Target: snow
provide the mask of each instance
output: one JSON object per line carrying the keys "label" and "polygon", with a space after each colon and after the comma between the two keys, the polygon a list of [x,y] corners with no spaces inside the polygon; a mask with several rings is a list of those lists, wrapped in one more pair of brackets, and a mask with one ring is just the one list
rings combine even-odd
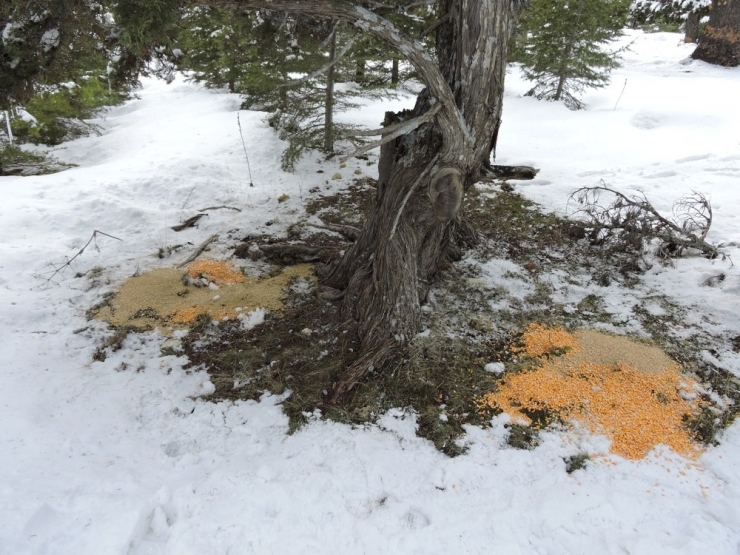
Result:
{"label": "snow", "polygon": [[[106,331],[102,324],[85,320],[85,310],[134,273],[179,263],[210,235],[220,234],[211,254],[226,253],[243,235],[283,231],[302,214],[302,204],[312,186],[330,190],[342,185],[326,179],[338,165],[308,155],[291,175],[278,170],[282,144],[257,112],[239,112],[255,187],[250,187],[236,117],[240,99],[177,80],[171,85],[147,79],[138,98],[111,110],[98,122],[104,133],[64,144],[53,153],[79,166],[48,177],[0,177],[4,198],[0,213],[0,353],[0,553],[12,555],[360,553],[643,554],[736,554],[740,549],[740,423],[734,423],[697,463],[658,448],[642,461],[627,461],[608,454],[608,440],[582,431],[544,433],[541,446],[528,452],[506,446],[506,415],[494,419],[490,429],[467,427],[467,454],[449,459],[416,434],[416,416],[397,408],[380,417],[379,425],[353,428],[310,416],[311,422],[291,436],[277,396],[266,395],[257,402],[209,402],[213,386],[204,372],[183,370],[184,357],[160,355],[165,338],[154,332],[132,336],[103,362],[92,362],[92,355]],[[549,209],[566,212],[571,190],[600,181],[626,192],[644,191],[660,210],[669,210],[676,198],[697,189],[711,196],[715,212],[711,242],[739,242],[740,113],[733,108],[740,93],[740,71],[683,62],[690,51],[677,34],[629,34],[633,46],[609,87],[586,95],[587,110],[579,112],[520,96],[528,88],[514,68],[508,77],[498,163],[530,163],[543,169],[535,181],[518,184],[517,189]],[[693,317],[718,333],[737,334],[740,329],[740,275],[729,262],[686,259],[650,270],[645,284],[692,308]],[[527,294],[521,268],[502,259],[480,265],[488,287],[510,287],[514,296]],[[169,228],[207,206],[241,207],[242,211],[214,210],[195,227],[176,233]],[[370,102],[355,120],[374,128],[394,103]],[[705,354],[740,377],[740,356],[729,350]],[[564,459],[584,451],[592,456],[587,468],[566,474]],[[53,271],[87,244],[96,229],[122,240],[99,235],[62,275]],[[562,300],[577,302],[591,287],[564,283]],[[264,310],[243,316],[244,328],[260,325]],[[715,287],[697,286],[720,271],[727,278]],[[352,160],[343,175],[375,170]],[[157,258],[158,249],[183,244],[168,260]],[[626,300],[614,298],[614,309],[630,316]],[[629,82],[617,110],[613,110],[626,78]]]}

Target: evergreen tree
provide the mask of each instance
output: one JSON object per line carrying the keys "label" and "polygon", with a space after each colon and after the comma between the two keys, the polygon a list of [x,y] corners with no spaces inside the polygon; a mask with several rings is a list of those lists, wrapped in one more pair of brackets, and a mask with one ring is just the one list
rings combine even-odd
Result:
{"label": "evergreen tree", "polygon": [[350,87],[335,90],[332,84],[355,80],[357,63],[349,56],[338,61],[330,70],[313,75],[331,61],[332,44],[337,57],[345,50],[345,46],[355,46],[355,32],[328,22],[301,16],[291,17],[264,10],[249,13],[214,7],[200,7],[189,11],[183,19],[179,43],[185,52],[179,63],[181,69],[190,71],[191,78],[213,87],[224,87],[244,95],[243,108],[269,112],[268,122],[287,143],[282,159],[282,167],[289,172],[302,154],[311,149],[333,154],[337,143],[352,141],[353,126],[334,123],[333,114],[357,106],[353,99],[359,96],[387,95],[387,92],[365,89],[359,91]]}
{"label": "evergreen tree", "polygon": [[54,144],[89,131],[90,127],[82,121],[103,106],[119,102],[136,85],[140,73],[150,67],[147,63],[155,58],[165,58],[161,40],[168,35],[163,31],[172,21],[172,10],[177,0],[147,0],[147,14],[141,13],[142,0],[38,0],[31,2],[23,0],[7,0],[0,5],[0,109],[9,115],[20,114],[24,117],[11,119],[14,133],[19,140]]}
{"label": "evergreen tree", "polygon": [[686,42],[695,42],[698,36],[700,20],[708,14],[711,0],[633,0],[630,10],[630,17],[633,26],[651,25],[683,27]]}
{"label": "evergreen tree", "polygon": [[604,48],[609,42],[621,35],[627,20],[629,0],[534,0],[530,8],[522,15],[517,60],[521,62],[526,77],[537,84],[527,93],[539,99],[562,101],[571,109],[578,109],[583,106],[577,96],[587,88],[599,88],[608,84],[610,71],[619,65],[615,55]]}

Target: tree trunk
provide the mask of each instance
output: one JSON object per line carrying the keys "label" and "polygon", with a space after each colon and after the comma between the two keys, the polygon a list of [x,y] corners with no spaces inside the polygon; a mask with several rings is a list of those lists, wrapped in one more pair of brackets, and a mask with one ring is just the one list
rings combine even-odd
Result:
{"label": "tree trunk", "polygon": [[356,61],[355,78],[355,83],[360,84],[364,83],[365,77],[365,63],[366,63],[364,59],[359,59]]}
{"label": "tree trunk", "polygon": [[[334,91],[335,67],[333,64],[327,72],[326,90],[325,111],[324,142],[324,151],[327,153],[333,153],[334,149],[333,117],[334,101]],[[334,62],[336,54],[336,29],[332,34],[330,42],[329,63]]]}
{"label": "tree trunk", "polygon": [[386,125],[412,119],[435,108],[434,118],[402,136],[388,135],[381,149],[376,203],[357,241],[336,265],[327,269],[322,280],[325,285],[345,291],[342,310],[346,322],[354,323],[361,346],[357,359],[341,374],[327,401],[337,403],[345,399],[369,370],[383,370],[420,330],[422,306],[436,274],[476,241],[476,235],[461,208],[464,192],[480,178],[482,168],[489,163],[493,139],[501,117],[507,48],[519,11],[525,2],[506,0],[437,0],[440,23],[436,30],[436,58],[419,42],[408,37],[389,21],[357,4],[332,0],[239,0],[242,8],[265,8],[344,20],[390,44],[410,61],[426,86],[412,111],[386,114]]}
{"label": "tree trunk", "polygon": [[698,45],[691,57],[710,63],[724,66],[733,67],[740,65],[740,0],[713,0],[708,23],[700,37]]}
{"label": "tree trunk", "polygon": [[[437,54],[441,69],[474,141],[465,145],[456,160],[445,159],[444,138],[438,125],[425,124],[411,133],[386,144],[381,149],[376,204],[358,240],[324,280],[325,285],[344,290],[343,313],[346,320],[356,322],[362,352],[336,384],[330,400],[337,403],[347,396],[368,371],[381,369],[402,352],[406,344],[420,329],[422,305],[438,272],[476,242],[476,234],[460,209],[463,191],[475,183],[482,164],[489,161],[491,140],[500,121],[507,47],[515,16],[509,1],[485,2],[446,0],[441,3],[441,14],[449,13],[449,20],[438,29]],[[385,126],[424,114],[432,105],[431,95],[424,90],[411,113],[386,113]]]}
{"label": "tree trunk", "polygon": [[577,29],[576,28],[579,21],[582,15],[583,7],[583,0],[580,0],[576,16],[576,24],[572,28],[572,32],[565,47],[558,76],[558,84],[553,101],[560,101],[564,90],[565,84],[569,75],[568,67],[571,60],[572,51],[575,45]]}
{"label": "tree trunk", "polygon": [[686,21],[685,28],[685,33],[684,42],[689,43],[695,43],[698,38],[700,16],[698,12],[693,11],[688,14]]}
{"label": "tree trunk", "polygon": [[391,78],[391,85],[397,85],[399,81],[399,61],[397,57],[394,57],[392,61]]}

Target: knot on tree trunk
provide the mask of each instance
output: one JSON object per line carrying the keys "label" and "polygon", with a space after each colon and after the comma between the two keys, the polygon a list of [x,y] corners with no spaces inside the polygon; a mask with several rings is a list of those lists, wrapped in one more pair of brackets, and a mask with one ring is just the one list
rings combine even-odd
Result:
{"label": "knot on tree trunk", "polygon": [[444,167],[436,172],[430,181],[429,190],[429,195],[435,217],[438,221],[443,222],[449,221],[455,217],[459,211],[462,203],[463,193],[463,188],[461,172],[457,168],[451,167]]}

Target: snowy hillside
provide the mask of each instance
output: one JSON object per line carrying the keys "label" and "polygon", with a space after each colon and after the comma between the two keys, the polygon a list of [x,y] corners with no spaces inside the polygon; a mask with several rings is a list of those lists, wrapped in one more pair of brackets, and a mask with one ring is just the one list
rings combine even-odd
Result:
{"label": "snowy hillside", "polygon": [[[78,166],[52,176],[0,178],[0,465],[0,555],[413,554],[637,554],[732,555],[740,552],[740,422],[735,422],[696,462],[659,447],[643,460],[626,460],[609,453],[607,439],[582,432],[545,432],[540,447],[521,451],[507,446],[506,416],[497,417],[488,429],[468,427],[468,453],[450,459],[415,434],[415,415],[391,410],[375,425],[357,428],[316,419],[291,436],[277,396],[266,395],[259,401],[209,402],[209,375],[182,369],[186,358],[161,354],[164,338],[155,332],[129,335],[120,349],[99,362],[92,357],[108,331],[106,324],[85,318],[87,310],[131,276],[158,267],[174,267],[214,233],[209,257],[226,256],[246,234],[285,233],[315,188],[337,191],[358,175],[374,176],[375,168],[353,159],[346,170],[315,155],[302,159],[293,175],[279,170],[282,145],[258,112],[239,112],[255,187],[251,187],[237,122],[238,96],[210,91],[179,78],[172,84],[146,79],[138,98],[109,111],[98,121],[103,133],[61,145],[52,154]],[[516,190],[552,211],[567,213],[569,192],[600,181],[625,192],[643,191],[659,210],[669,213],[675,199],[696,190],[711,197],[715,220],[708,241],[724,244],[723,252],[740,263],[740,68],[726,69],[686,60],[692,49],[676,33],[630,34],[631,48],[608,88],[587,94],[583,112],[521,96],[529,89],[515,68],[509,72],[497,163],[530,164],[542,169],[535,180],[516,185]],[[740,271],[730,260],[690,258],[654,267],[644,276],[643,295],[662,293],[690,310],[692,322],[728,340],[740,334]],[[359,113],[341,116],[375,128],[386,111],[414,105],[411,98],[369,105]],[[740,379],[740,354],[730,348],[705,355]],[[225,205],[242,210],[214,209],[194,227],[177,233],[170,228],[204,208]],[[581,451],[592,455],[588,467],[568,474],[563,460]],[[96,229],[102,233],[61,273],[54,272],[84,247]],[[712,288],[700,285],[720,272],[726,276]],[[340,170],[343,180],[327,179]]]}

